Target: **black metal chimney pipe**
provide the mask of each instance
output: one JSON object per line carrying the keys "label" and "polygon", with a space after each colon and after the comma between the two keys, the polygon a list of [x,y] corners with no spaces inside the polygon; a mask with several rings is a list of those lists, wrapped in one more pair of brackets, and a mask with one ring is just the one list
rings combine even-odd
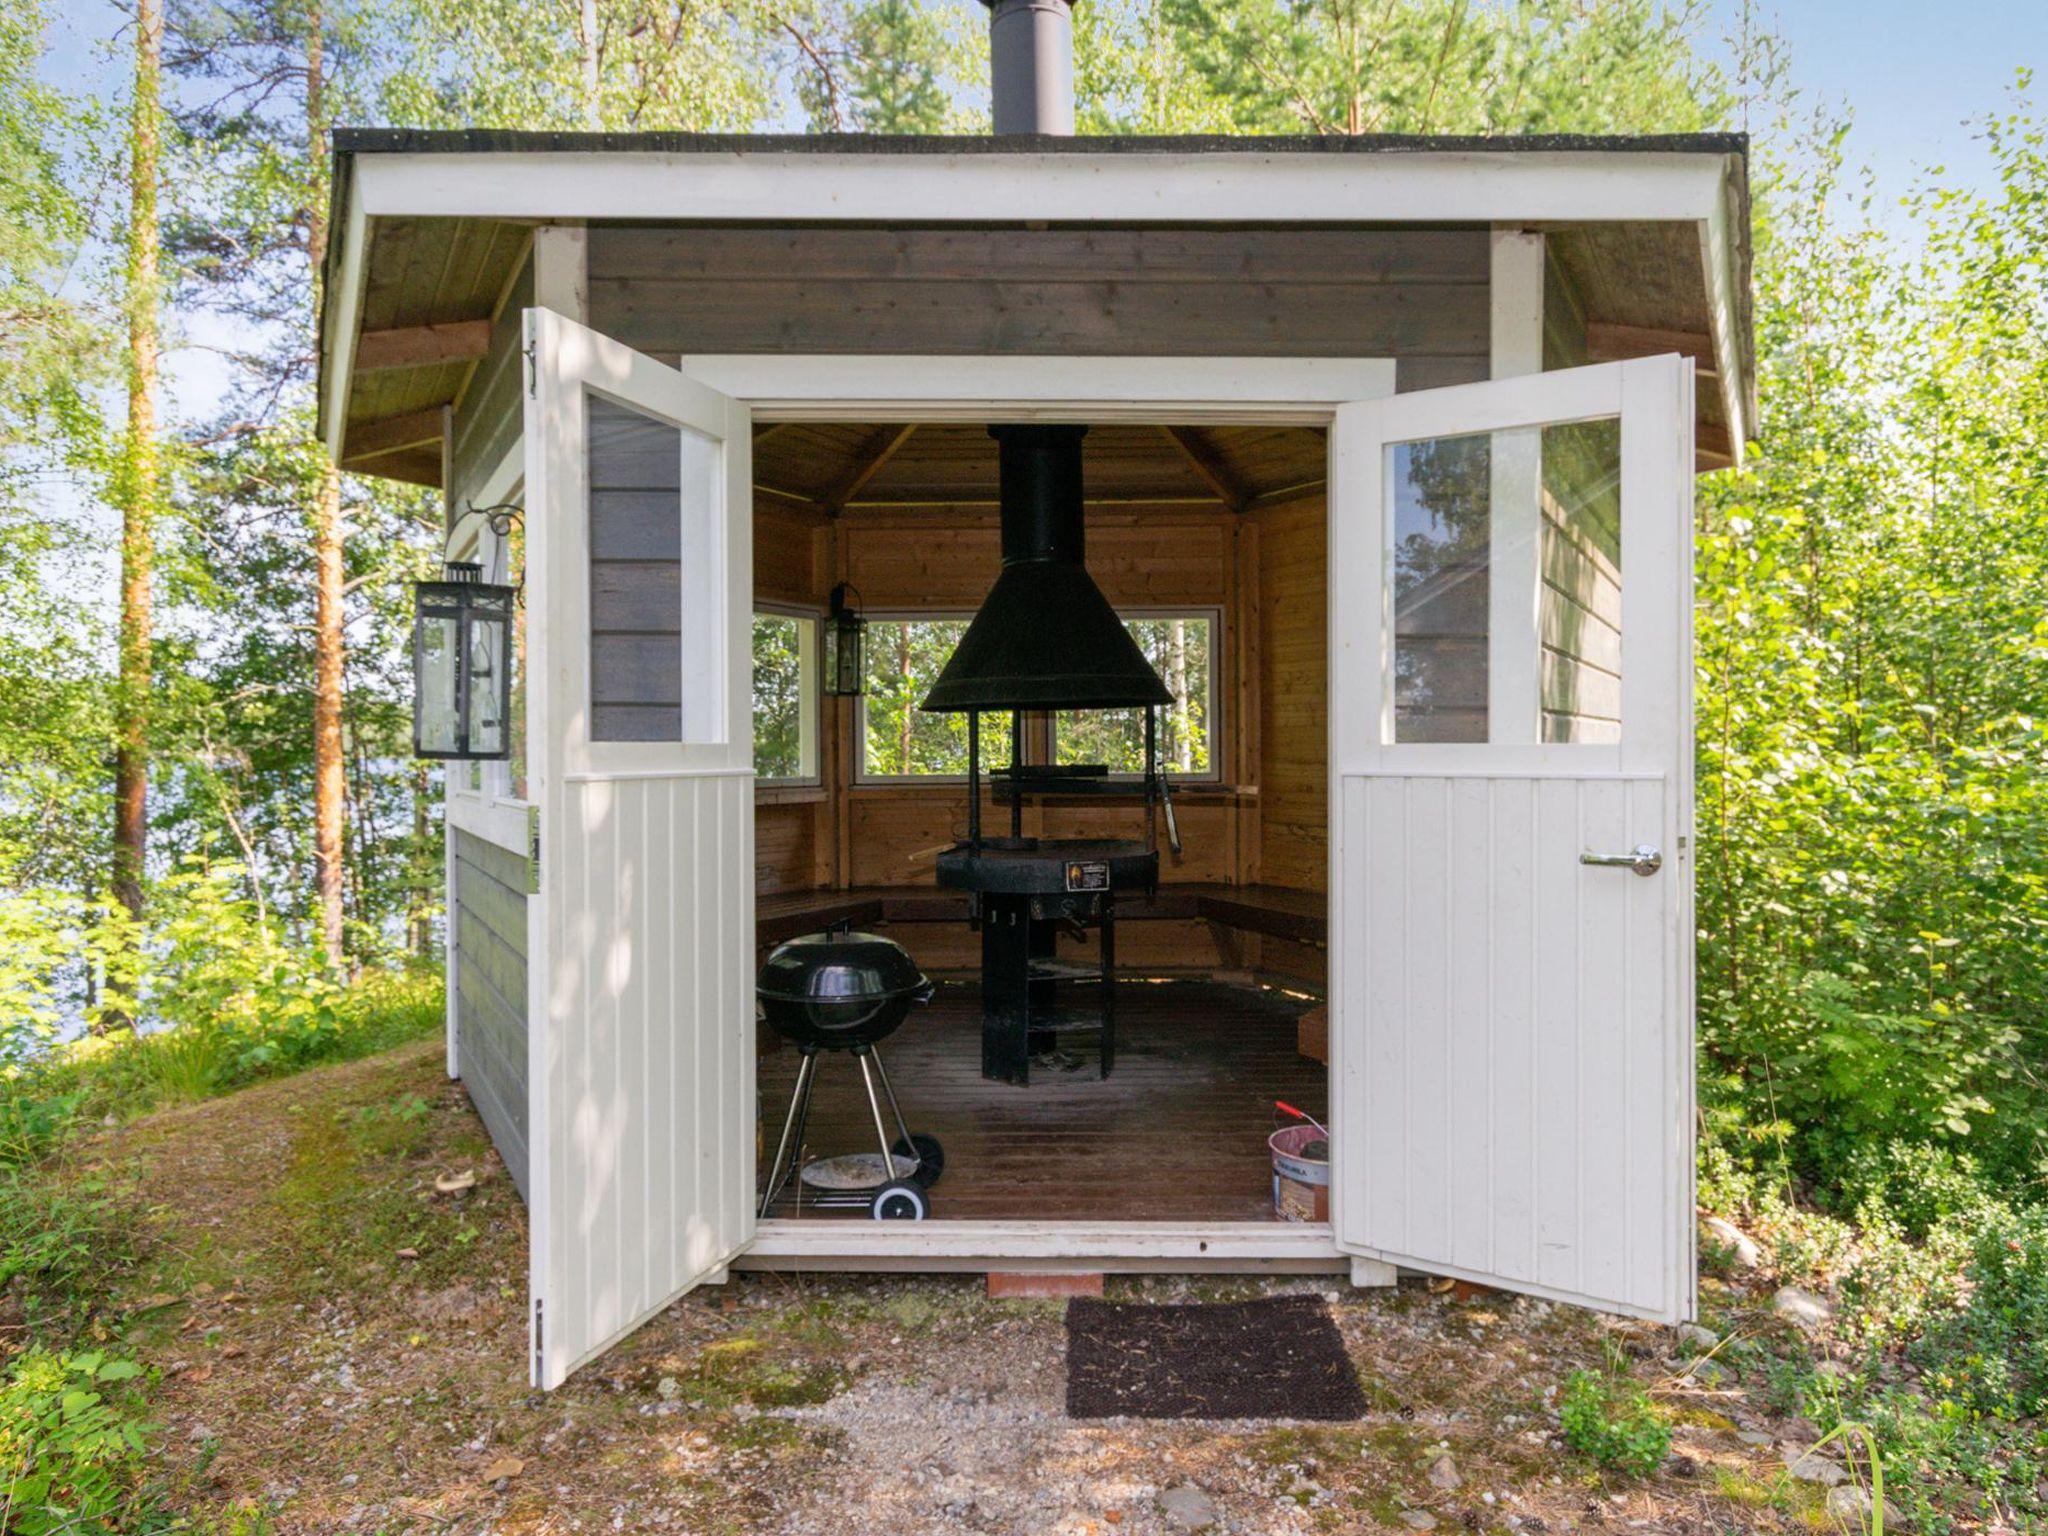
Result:
{"label": "black metal chimney pipe", "polygon": [[994,134],[1074,134],[1072,0],[983,0],[990,10],[992,104]]}

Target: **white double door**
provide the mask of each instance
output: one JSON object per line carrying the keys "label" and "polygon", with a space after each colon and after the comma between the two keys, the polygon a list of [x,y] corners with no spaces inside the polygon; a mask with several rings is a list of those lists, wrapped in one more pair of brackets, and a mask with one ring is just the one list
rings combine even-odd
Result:
{"label": "white double door", "polygon": [[[1620,1310],[1673,1319],[1692,1312],[1690,694],[1691,371],[1673,357],[1545,374],[1336,406],[1330,446],[1330,924],[1334,1235],[1348,1252]],[[548,1388],[737,1255],[754,1237],[753,795],[751,725],[751,418],[744,403],[550,311],[527,312],[528,781],[540,815],[540,886],[529,934],[532,1377]]]}

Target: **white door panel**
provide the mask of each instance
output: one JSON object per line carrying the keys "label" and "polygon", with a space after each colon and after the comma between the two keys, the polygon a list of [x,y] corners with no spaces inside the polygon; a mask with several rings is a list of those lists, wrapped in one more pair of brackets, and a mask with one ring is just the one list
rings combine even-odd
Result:
{"label": "white door panel", "polygon": [[[1333,450],[1331,590],[1380,593],[1381,603],[1333,604],[1332,982],[1335,1223],[1340,1245],[1362,1255],[1635,1314],[1676,1320],[1693,1311],[1690,838],[1690,376],[1682,359],[1657,359],[1410,395],[1340,411]],[[1664,866],[1651,876],[1580,860],[1644,845],[1660,849]],[[1592,442],[1605,459],[1573,481],[1556,462]],[[1540,458],[1553,466],[1529,482],[1525,527],[1514,526],[1514,474],[1534,475]],[[1518,433],[1513,454],[1476,445],[1480,431]],[[1454,444],[1416,472],[1416,444]],[[1503,667],[1503,629],[1528,663]],[[1533,431],[1558,420],[1577,424],[1568,434]],[[1520,573],[1546,590],[1503,587]]]}
{"label": "white door panel", "polygon": [[753,1006],[751,993],[752,779],[747,663],[751,617],[751,421],[740,405],[551,311],[528,310],[527,503],[531,792],[541,809],[541,973],[530,1063],[533,1380],[550,1388],[690,1287],[715,1274],[751,1239]]}

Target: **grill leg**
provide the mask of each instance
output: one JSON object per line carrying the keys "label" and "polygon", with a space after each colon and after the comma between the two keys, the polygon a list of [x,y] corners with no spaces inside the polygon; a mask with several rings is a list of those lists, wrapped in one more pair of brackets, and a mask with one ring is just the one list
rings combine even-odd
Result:
{"label": "grill leg", "polygon": [[[807,1116],[808,1104],[817,1058],[815,1052],[806,1052],[802,1057],[788,1112],[770,1171],[769,1178],[757,1212],[757,1219],[766,1219],[770,1207],[793,1168],[795,1158],[800,1155],[799,1125]],[[785,1153],[791,1157],[791,1168],[785,1171],[784,1164]]]}
{"label": "grill leg", "polygon": [[911,1136],[895,1095],[878,1047],[870,1047],[870,1053],[876,1074],[880,1081],[883,1093],[888,1102],[891,1113],[901,1136],[906,1145],[912,1145]]}
{"label": "grill leg", "polygon": [[874,1075],[870,1065],[870,1051],[862,1050],[855,1053],[860,1065],[867,1097],[870,1106],[882,1159],[881,1167],[886,1181],[894,1178],[893,1152],[885,1127],[875,1087]]}

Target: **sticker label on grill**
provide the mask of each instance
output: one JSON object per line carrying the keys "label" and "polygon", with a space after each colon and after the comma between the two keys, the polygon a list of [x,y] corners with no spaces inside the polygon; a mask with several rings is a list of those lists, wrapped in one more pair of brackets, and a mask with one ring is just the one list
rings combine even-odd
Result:
{"label": "sticker label on grill", "polygon": [[1110,865],[1104,861],[1071,861],[1065,864],[1065,889],[1070,892],[1088,892],[1107,891],[1110,887]]}

